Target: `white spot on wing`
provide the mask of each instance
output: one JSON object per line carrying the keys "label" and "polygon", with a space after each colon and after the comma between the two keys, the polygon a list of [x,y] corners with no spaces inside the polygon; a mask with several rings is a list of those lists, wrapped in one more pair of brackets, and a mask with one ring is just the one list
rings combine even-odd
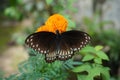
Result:
{"label": "white spot on wing", "polygon": [[77,49],[80,50],[80,48]]}
{"label": "white spot on wing", "polygon": [[85,38],[86,39],[88,39],[87,35]]}
{"label": "white spot on wing", "polygon": [[88,42],[88,40],[84,40],[87,42]]}
{"label": "white spot on wing", "polygon": [[64,58],[64,56],[61,57]]}
{"label": "white spot on wing", "polygon": [[38,44],[36,44],[36,47],[38,47]]}
{"label": "white spot on wing", "polygon": [[71,57],[71,55],[67,55],[70,57]]}
{"label": "white spot on wing", "polygon": [[82,45],[80,45],[80,48],[82,48]]}
{"label": "white spot on wing", "polygon": [[46,51],[43,52],[46,53]]}
{"label": "white spot on wing", "polygon": [[33,34],[32,36],[29,37],[32,38],[33,38]]}
{"label": "white spot on wing", "polygon": [[43,53],[43,50],[41,50],[41,53]]}
{"label": "white spot on wing", "polygon": [[70,54],[73,54],[73,52],[72,50]]}
{"label": "white spot on wing", "polygon": [[84,35],[87,36],[86,32]]}
{"label": "white spot on wing", "polygon": [[90,39],[90,37],[88,36],[89,41]]}
{"label": "white spot on wing", "polygon": [[83,44],[83,42],[80,43]]}
{"label": "white spot on wing", "polygon": [[33,49],[35,46],[36,45],[33,45]]}
{"label": "white spot on wing", "polygon": [[67,56],[64,57],[67,58]]}
{"label": "white spot on wing", "polygon": [[73,50],[71,47],[70,50]]}
{"label": "white spot on wing", "polygon": [[30,41],[33,41],[33,39],[30,39]]}
{"label": "white spot on wing", "polygon": [[62,55],[62,51],[60,51],[60,55]]}
{"label": "white spot on wing", "polygon": [[74,51],[78,50],[76,49],[78,48],[74,48]]}
{"label": "white spot on wing", "polygon": [[37,49],[40,51],[40,48]]}
{"label": "white spot on wing", "polygon": [[30,44],[33,45],[33,43]]}
{"label": "white spot on wing", "polygon": [[71,54],[70,53],[70,51],[68,51],[67,55]]}
{"label": "white spot on wing", "polygon": [[29,42],[29,39],[27,39],[27,42]]}

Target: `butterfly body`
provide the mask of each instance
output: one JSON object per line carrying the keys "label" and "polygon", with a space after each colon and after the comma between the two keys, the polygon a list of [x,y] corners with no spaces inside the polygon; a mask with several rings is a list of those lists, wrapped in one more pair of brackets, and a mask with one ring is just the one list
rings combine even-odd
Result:
{"label": "butterfly body", "polygon": [[68,31],[61,33],[60,34],[59,30],[56,30],[56,33],[55,33],[44,31],[34,33],[27,37],[26,41],[25,42],[27,45],[36,51],[38,51],[40,53],[45,54],[45,60],[48,62],[52,62],[56,60],[65,60],[69,59],[73,56],[76,51],[78,51],[89,43],[90,39],[90,37],[87,33],[80,31],[74,30]]}

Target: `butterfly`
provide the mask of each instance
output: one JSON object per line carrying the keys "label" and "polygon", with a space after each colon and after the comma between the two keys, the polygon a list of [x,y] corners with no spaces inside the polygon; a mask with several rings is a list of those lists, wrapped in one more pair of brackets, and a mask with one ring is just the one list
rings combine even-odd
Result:
{"label": "butterfly", "polygon": [[59,30],[56,30],[55,33],[46,31],[37,32],[30,35],[26,38],[25,42],[28,46],[36,51],[45,55],[45,58],[46,62],[54,62],[55,60],[59,60],[64,61],[69,59],[73,57],[71,56],[73,56],[75,52],[80,50],[87,45],[90,41],[90,36],[86,33],[81,31],[75,30],[67,31],[60,33]]}

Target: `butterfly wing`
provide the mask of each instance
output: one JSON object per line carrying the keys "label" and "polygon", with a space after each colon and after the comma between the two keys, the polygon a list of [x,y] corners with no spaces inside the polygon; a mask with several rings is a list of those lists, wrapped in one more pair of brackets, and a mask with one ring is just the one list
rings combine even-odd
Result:
{"label": "butterfly wing", "polygon": [[90,37],[87,33],[79,31],[71,30],[73,31],[62,32],[64,33],[60,34],[59,39],[57,35],[51,32],[40,32],[34,33],[27,37],[26,41],[25,42],[28,46],[34,49],[34,50],[39,52],[45,54],[45,58],[46,62],[52,62],[56,60],[56,59],[61,60],[65,60],[70,59],[73,55],[75,51],[79,50],[84,47],[88,42],[89,44],[90,38]]}
{"label": "butterfly wing", "polygon": [[61,34],[61,39],[60,43],[59,47],[60,45],[59,51],[60,51],[58,55],[58,59],[61,60],[65,60],[71,58],[74,53],[74,52],[79,50],[88,44],[90,40],[90,36],[86,33],[81,31],[73,30],[69,31],[68,31]]}
{"label": "butterfly wing", "polygon": [[56,45],[55,40],[56,34],[55,34],[51,32],[36,32],[38,33],[34,33],[27,37],[25,41],[25,42],[28,46],[36,51],[38,51],[40,53],[46,54],[55,50]]}
{"label": "butterfly wing", "polygon": [[60,60],[65,60],[70,59],[73,55],[74,52],[71,50],[70,50],[69,46],[64,39],[65,38],[61,38],[59,42],[59,48],[57,48],[57,59]]}
{"label": "butterfly wing", "polygon": [[90,40],[90,36],[86,33],[81,31],[74,30],[70,30],[72,31],[69,31],[62,33],[62,38],[66,43],[69,47],[71,51],[72,50],[75,51],[79,50],[88,44]]}
{"label": "butterfly wing", "polygon": [[53,62],[57,59],[56,55],[57,56],[56,54],[58,53],[54,50],[55,51],[50,52],[46,54],[45,53],[45,58],[46,62],[51,63],[49,62]]}

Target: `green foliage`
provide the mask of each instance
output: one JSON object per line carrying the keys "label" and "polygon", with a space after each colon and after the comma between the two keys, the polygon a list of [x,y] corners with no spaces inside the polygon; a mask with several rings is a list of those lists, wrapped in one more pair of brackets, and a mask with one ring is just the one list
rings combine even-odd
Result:
{"label": "green foliage", "polygon": [[[81,56],[82,54],[83,56],[83,60],[82,58],[83,64],[74,68],[73,69],[72,71],[76,73],[77,73],[78,80],[94,80],[95,77],[101,77],[102,79],[103,80],[110,80],[109,69],[108,67],[105,67],[100,64],[102,64],[102,60],[109,60],[108,56],[102,51],[101,52],[102,46],[96,46],[95,48],[88,46],[84,48],[80,51]],[[89,62],[92,61],[94,62]],[[85,73],[87,74],[84,74]]]}
{"label": "green foliage", "polygon": [[[101,34],[98,34],[98,38],[96,39],[101,40],[101,43],[103,43],[105,46],[108,46],[110,49],[108,50],[109,51],[109,56],[111,60],[118,62],[119,61],[119,54],[120,54],[119,50],[120,50],[119,44],[120,45],[119,39],[120,40],[119,30],[115,30],[115,29],[104,30]],[[102,40],[101,39],[102,39]]]}
{"label": "green foliage", "polygon": [[76,26],[75,22],[73,21],[69,15],[64,15],[64,16],[67,20],[68,21],[68,25],[67,30],[70,30],[75,28]]}
{"label": "green foliage", "polygon": [[3,77],[5,73],[0,69],[0,80],[3,80]]}
{"label": "green foliage", "polygon": [[43,22],[44,20],[45,19],[49,16],[55,13],[59,13],[64,14],[66,10],[72,13],[77,11],[76,9],[72,7],[74,2],[76,1],[74,0],[36,0],[38,1],[33,0],[29,1],[25,0],[27,1],[21,0],[12,0],[8,1],[9,5],[4,11],[5,16],[7,16],[13,19],[19,20],[23,19],[27,17],[29,17],[36,20],[33,21],[37,22],[35,21],[39,22]]}
{"label": "green foliage", "polygon": [[120,37],[119,32],[119,28],[117,31],[114,27],[107,29],[105,29],[104,26],[110,24],[108,25],[112,25],[113,27],[113,22],[109,21],[101,21],[101,22],[97,20],[100,18],[99,14],[94,14],[96,15],[92,18],[87,18],[86,16],[83,20],[84,24],[87,26],[88,30],[88,31],[91,35],[93,39],[92,39],[94,43],[92,43],[96,45],[98,43],[102,44],[102,45],[110,47],[109,51],[110,59],[116,61],[120,60],[119,59],[119,52],[120,48],[119,45],[120,45],[119,41]]}
{"label": "green foliage", "polygon": [[98,13],[95,13],[95,14],[92,18],[84,17],[83,22],[87,27],[87,29],[91,36],[94,36],[99,34],[97,33],[102,33],[103,29],[104,31],[104,26],[108,24],[112,24],[112,22],[110,21],[102,21],[98,20],[100,19],[100,17]]}
{"label": "green foliage", "polygon": [[[77,67],[74,69],[73,68],[73,72],[80,73],[77,75],[78,79],[79,80],[94,80],[94,78],[100,76],[98,77],[102,77],[102,80],[110,80],[109,69],[109,68],[101,66],[102,65],[94,64],[86,63],[82,65]],[[83,74],[79,72],[87,72],[87,74]]]}
{"label": "green foliage", "polygon": [[[85,48],[81,50],[81,54],[85,55],[84,56],[82,60],[83,61],[95,60],[93,61],[96,63],[101,64],[102,62],[102,60],[109,60],[108,56],[102,51],[100,51],[102,48],[102,46],[96,46],[95,48],[89,46],[85,47]],[[89,53],[91,54],[88,54]]]}
{"label": "green foliage", "polygon": [[20,19],[22,15],[20,11],[18,11],[20,10],[15,7],[11,6],[11,7],[6,8],[4,13],[5,15],[11,17],[9,18],[13,18],[13,17],[18,20]]}
{"label": "green foliage", "polygon": [[38,54],[38,53],[31,49],[29,50],[32,50],[28,53],[32,53],[29,55],[33,55],[35,56],[30,56],[28,60],[23,62],[20,64],[19,64],[18,68],[19,66],[19,73],[14,75],[9,76],[11,77],[6,78],[6,80],[36,80],[40,79],[45,80],[67,80],[69,74],[68,71],[69,70],[72,68],[74,68],[74,65],[79,65],[82,63],[80,62],[72,62],[74,61],[70,59],[70,60],[64,62],[62,61],[56,61],[52,63],[46,63],[44,59],[44,56],[42,54]]}
{"label": "green foliage", "polygon": [[50,5],[53,3],[53,0],[46,0],[46,2],[49,6]]}
{"label": "green foliage", "polygon": [[[67,80],[69,76],[73,76],[68,72],[75,72],[73,73],[78,75],[77,76],[78,80],[94,80],[94,78],[100,76],[98,77],[102,77],[103,80],[109,80],[110,76],[109,75],[109,68],[107,67],[102,66],[100,62],[99,61],[97,62],[95,61],[91,63],[91,62],[88,61],[94,60],[98,58],[101,60],[108,60],[108,58],[105,54],[104,51],[101,56],[100,54],[102,51],[100,51],[102,47],[103,46],[96,46],[95,48],[88,46],[81,50],[81,51],[80,55],[83,56],[83,58],[81,62],[80,61],[78,62],[72,60],[74,59],[72,59],[65,61],[56,61],[52,63],[46,63],[46,61],[44,59],[44,55],[40,54],[36,52],[32,49],[29,50],[29,55],[31,55],[28,60],[25,61],[19,64],[19,73],[14,75],[12,75],[9,77],[4,79],[9,80],[39,80],[37,79],[46,80]],[[87,74],[83,74],[82,72],[87,72]],[[84,57],[86,57],[87,55],[88,57],[88,59]],[[88,55],[89,55],[91,56],[89,57]],[[92,59],[91,57],[92,55]]]}
{"label": "green foliage", "polygon": [[[120,32],[120,29],[115,28],[114,22],[110,21],[103,21],[101,17],[103,17],[98,14],[98,13],[96,14],[95,12],[95,15],[91,18],[86,17],[83,19],[83,23],[87,26],[87,29],[90,34],[92,37],[92,44],[95,45],[102,44],[100,45],[104,46],[104,49],[103,49],[107,54],[109,56],[110,60],[108,63],[111,68],[111,72],[114,72],[112,75],[112,77],[115,72],[117,74],[117,72],[119,69],[119,63],[118,63],[120,59],[120,50],[119,52],[120,48],[119,46],[120,44],[119,39],[120,41],[120,34],[119,36]],[[97,59],[96,62],[99,62],[99,59]],[[117,68],[113,67],[115,66],[118,66]]]}

